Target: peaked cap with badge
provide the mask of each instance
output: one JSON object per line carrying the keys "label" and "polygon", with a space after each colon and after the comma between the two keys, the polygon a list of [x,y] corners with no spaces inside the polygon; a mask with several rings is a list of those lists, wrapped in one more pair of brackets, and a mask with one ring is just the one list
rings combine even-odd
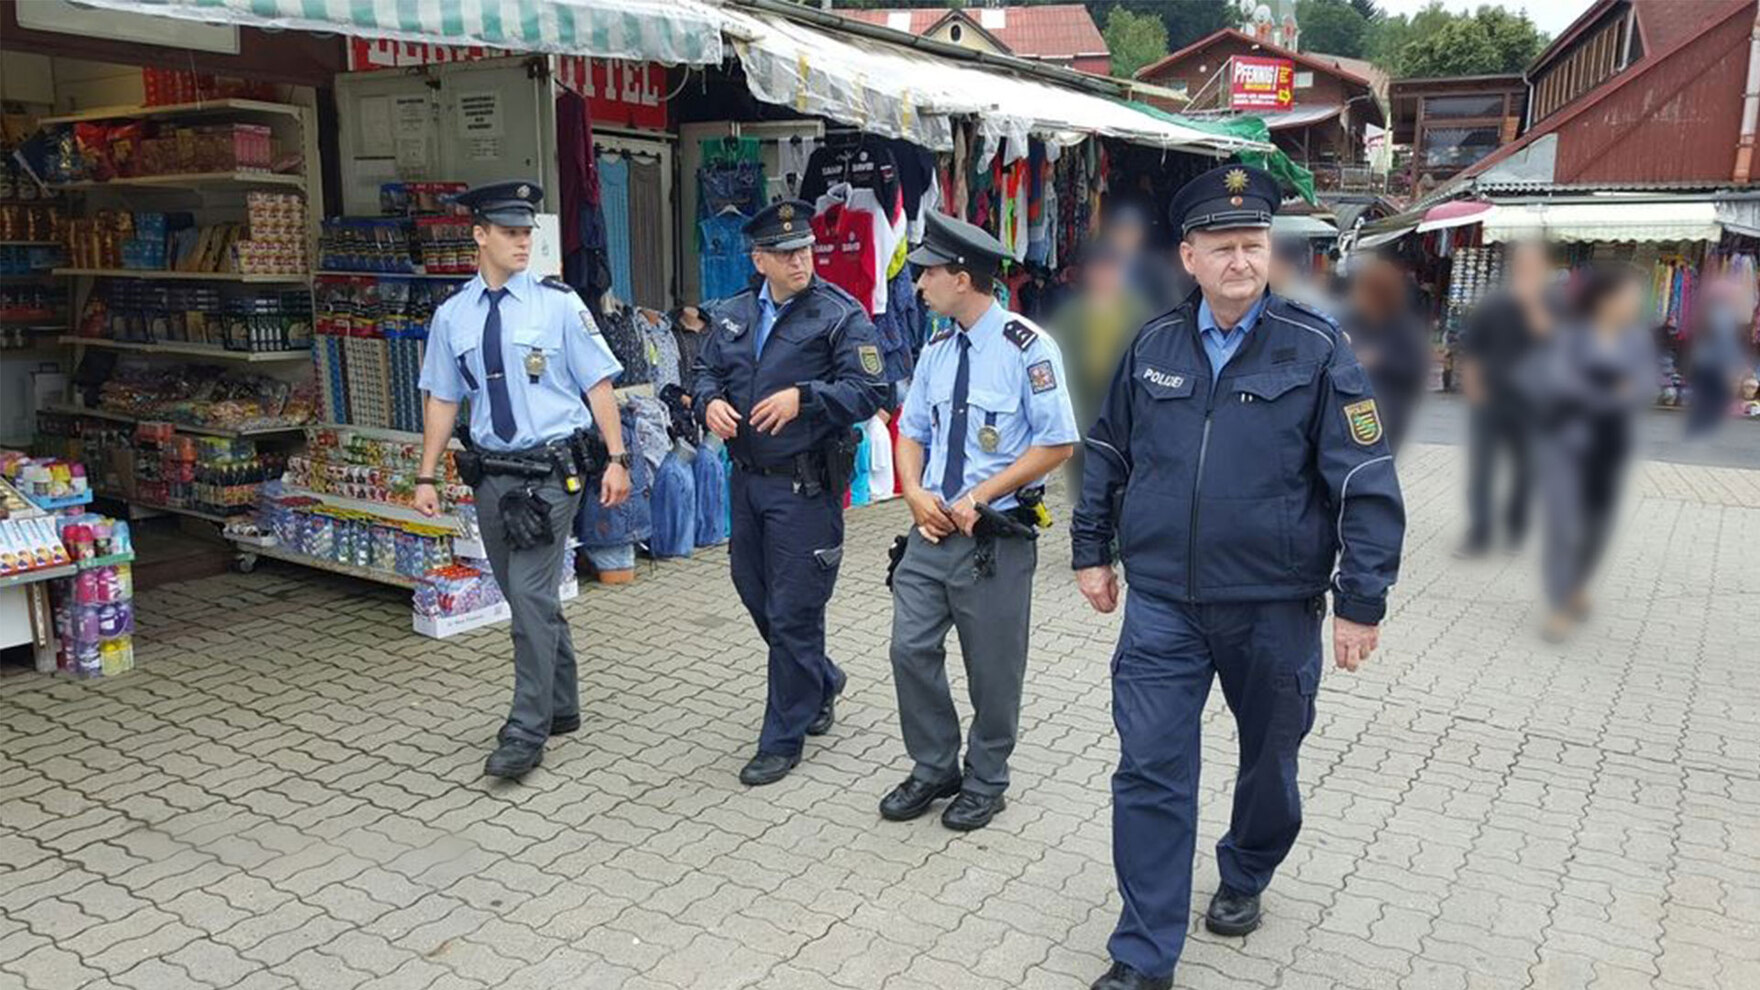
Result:
{"label": "peaked cap with badge", "polygon": [[918,266],[956,265],[965,270],[983,274],[994,274],[1011,255],[995,237],[976,225],[930,210],[924,214],[924,237],[921,245],[907,255],[907,261]]}
{"label": "peaked cap with badge", "polygon": [[771,205],[760,211],[741,228],[750,239],[753,247],[768,251],[787,252],[810,246],[816,242],[810,222],[815,212],[811,203],[796,199],[785,199]]}
{"label": "peaked cap with badge", "polygon": [[1281,187],[1271,174],[1261,169],[1241,164],[1230,164],[1209,170],[1190,181],[1174,197],[1169,207],[1170,220],[1183,236],[1194,231],[1251,228],[1269,228],[1282,200]]}
{"label": "peaked cap with badge", "polygon": [[498,226],[527,228],[535,226],[536,208],[543,198],[543,189],[538,183],[527,180],[514,180],[481,185],[454,196],[453,202],[470,208],[475,218]]}

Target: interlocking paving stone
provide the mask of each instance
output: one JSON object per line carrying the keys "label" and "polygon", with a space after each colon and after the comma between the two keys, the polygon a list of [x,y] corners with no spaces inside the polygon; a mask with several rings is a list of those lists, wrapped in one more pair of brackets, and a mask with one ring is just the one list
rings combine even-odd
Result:
{"label": "interlocking paving stone", "polygon": [[[805,763],[783,783],[753,791],[734,780],[762,720],[765,652],[731,589],[721,548],[645,569],[630,587],[590,586],[566,608],[581,655],[583,730],[553,743],[543,767],[517,787],[480,778],[512,675],[504,626],[437,643],[408,635],[406,595],[277,566],[142,592],[136,673],[93,683],[21,674],[0,686],[0,987],[422,988],[983,990],[1010,987],[1080,990],[1106,967],[1105,943],[1119,908],[1110,861],[1109,776],[1116,757],[1106,668],[1120,619],[1091,613],[1072,585],[1064,528],[1044,538],[1011,806],[985,832],[956,837],[934,819],[886,824],[875,805],[906,773],[886,652],[891,607],[882,583],[886,547],[908,518],[897,502],[849,513],[845,564],[830,612],[830,651],[852,676],[832,734],[808,741]],[[1562,648],[1538,642],[1537,552],[1462,565],[1448,557],[1462,530],[1460,448],[1415,445],[1400,456],[1411,527],[1379,654],[1355,677],[1328,669],[1302,764],[1306,831],[1266,896],[1267,924],[1245,939],[1217,939],[1194,922],[1179,983],[1192,988],[1752,990],[1760,973],[1760,725],[1751,660],[1760,625],[1760,471],[1668,464],[1638,467],[1589,626]],[[1194,911],[1217,882],[1212,849],[1226,825],[1236,738],[1218,691],[1207,708]],[[957,706],[968,712],[956,642],[949,663]]]}

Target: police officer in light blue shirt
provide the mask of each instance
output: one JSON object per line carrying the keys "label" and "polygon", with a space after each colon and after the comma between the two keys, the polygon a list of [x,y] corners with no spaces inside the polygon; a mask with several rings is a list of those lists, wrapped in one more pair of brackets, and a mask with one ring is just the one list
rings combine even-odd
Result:
{"label": "police officer in light blue shirt", "polygon": [[[929,212],[922,246],[910,254],[926,304],[956,323],[925,346],[901,414],[896,465],[915,523],[893,572],[894,615],[891,650],[904,742],[914,764],[911,775],[881,802],[882,817],[900,822],[923,815],[937,798],[958,796],[943,814],[943,825],[961,831],[984,827],[1002,809],[1009,780],[1007,762],[1016,740],[1027,651],[1032,577],[1037,563],[1036,542],[1019,536],[1000,538],[988,532],[977,507],[985,505],[1032,527],[1039,517],[1017,496],[1071,456],[1078,436],[1058,346],[1032,323],[1003,309],[992,297],[992,283],[1006,253],[999,242],[978,227]],[[945,638],[950,625],[958,630],[975,711],[962,765],[960,727],[945,672]]]}
{"label": "police officer in light blue shirt", "polygon": [[[472,231],[479,248],[479,272],[434,311],[419,384],[425,392],[423,457],[415,497],[415,507],[430,517],[440,511],[437,468],[454,430],[460,403],[469,400],[469,433],[475,449],[505,456],[506,462],[554,466],[542,479],[487,470],[474,489],[479,525],[493,573],[512,611],[515,687],[512,708],[484,770],[489,775],[516,779],[540,764],[547,737],[576,731],[580,724],[575,655],[558,594],[567,537],[584,493],[553,446],[596,424],[610,457],[597,492],[604,505],[616,505],[628,497],[630,485],[613,383],[622,370],[581,299],[560,279],[541,279],[528,272],[535,207],[543,192],[535,183],[515,181],[477,187],[456,198],[473,211]],[[524,517],[547,521],[548,540],[531,538],[511,513],[520,509]]]}

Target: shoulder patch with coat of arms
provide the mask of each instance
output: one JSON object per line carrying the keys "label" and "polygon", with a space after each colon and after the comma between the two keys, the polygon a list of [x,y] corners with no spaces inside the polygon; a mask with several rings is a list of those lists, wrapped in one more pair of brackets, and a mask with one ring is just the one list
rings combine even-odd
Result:
{"label": "shoulder patch with coat of arms", "polygon": [[884,368],[879,348],[875,345],[858,345],[857,350],[863,371],[872,376],[879,376]]}
{"label": "shoulder patch with coat of arms", "polygon": [[595,336],[600,335],[600,330],[590,311],[582,307],[578,312],[579,319],[585,332],[591,336]]}
{"label": "shoulder patch with coat of arms", "polygon": [[1360,446],[1371,446],[1381,439],[1384,431],[1374,398],[1369,398],[1345,405],[1342,410],[1350,430],[1351,438]]}

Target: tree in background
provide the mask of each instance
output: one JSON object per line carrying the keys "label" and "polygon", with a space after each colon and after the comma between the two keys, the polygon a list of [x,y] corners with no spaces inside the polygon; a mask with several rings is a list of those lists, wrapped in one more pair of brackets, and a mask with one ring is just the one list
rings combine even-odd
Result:
{"label": "tree in background", "polygon": [[1166,29],[1168,51],[1178,50],[1223,28],[1239,27],[1242,16],[1238,6],[1231,0],[1086,0],[1085,4],[1097,24],[1107,24],[1112,10],[1123,8],[1139,15],[1148,15],[1160,20]]}
{"label": "tree in background", "polygon": [[1395,76],[1401,78],[1442,77],[1520,72],[1540,53],[1547,40],[1526,15],[1513,13],[1498,7],[1481,6],[1474,14],[1452,17],[1434,30],[1413,31],[1413,36],[1393,54],[1391,69]]}
{"label": "tree in background", "polygon": [[[1363,57],[1365,41],[1370,26],[1358,4],[1344,0],[1297,0],[1296,16],[1300,31],[1301,46],[1304,50],[1355,58]],[[1369,0],[1367,6],[1373,8],[1373,2]]]}
{"label": "tree in background", "polygon": [[1103,32],[1111,58],[1112,73],[1115,77],[1130,78],[1136,70],[1168,54],[1168,33],[1161,18],[1148,14],[1135,13],[1124,6],[1114,7],[1107,15]]}
{"label": "tree in background", "polygon": [[[1511,12],[1501,7],[1481,6],[1471,14],[1450,12],[1439,0],[1435,0],[1413,15],[1384,15],[1370,22],[1364,38],[1364,55],[1397,78],[1439,77],[1520,72],[1539,54],[1548,40],[1525,14]],[[1304,23],[1304,42],[1309,35]]]}

